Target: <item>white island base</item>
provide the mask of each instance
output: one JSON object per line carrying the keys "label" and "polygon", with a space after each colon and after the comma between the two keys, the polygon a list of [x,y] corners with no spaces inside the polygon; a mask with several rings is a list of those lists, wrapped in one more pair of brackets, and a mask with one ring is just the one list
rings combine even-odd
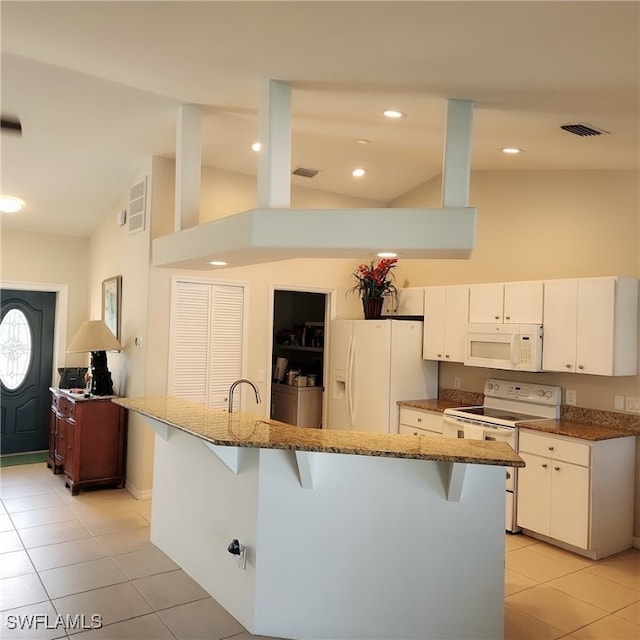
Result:
{"label": "white island base", "polygon": [[[151,539],[253,634],[304,640],[496,639],[503,637],[504,557],[504,467],[484,464],[454,465],[444,461],[287,450],[272,448],[222,447],[146,416],[156,432]],[[234,538],[247,547],[246,570],[226,548]],[[461,495],[452,497],[452,475],[461,472]]]}

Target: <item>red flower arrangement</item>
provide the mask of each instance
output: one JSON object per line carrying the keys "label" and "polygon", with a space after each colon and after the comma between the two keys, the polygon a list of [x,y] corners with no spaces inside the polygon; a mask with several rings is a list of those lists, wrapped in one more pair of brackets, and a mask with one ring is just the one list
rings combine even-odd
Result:
{"label": "red flower arrangement", "polygon": [[356,283],[349,291],[349,293],[357,292],[362,299],[363,303],[372,298],[381,298],[385,296],[390,296],[397,300],[397,289],[395,285],[395,275],[392,270],[397,266],[397,258],[384,258],[379,260],[378,264],[374,266],[374,260],[368,264],[360,264],[353,274]]}

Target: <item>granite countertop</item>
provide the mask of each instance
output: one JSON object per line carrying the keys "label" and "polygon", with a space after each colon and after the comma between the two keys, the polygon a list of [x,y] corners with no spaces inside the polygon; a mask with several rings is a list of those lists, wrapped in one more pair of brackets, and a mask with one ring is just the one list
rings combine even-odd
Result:
{"label": "granite countertop", "polygon": [[530,422],[523,422],[516,424],[520,428],[525,428],[546,433],[571,437],[592,441],[596,441],[640,435],[640,429],[635,429],[632,427],[620,427],[581,422],[572,421],[564,419],[558,420],[545,420]]}
{"label": "granite countertop", "polygon": [[[640,435],[640,417],[628,414],[563,406],[561,419],[556,419],[517,423],[518,427],[534,430],[556,435],[560,435],[593,441]],[[446,398],[399,401],[397,405],[436,412],[444,412],[445,409],[464,406],[483,405],[482,397],[466,398],[472,402],[461,403],[455,400]]]}
{"label": "granite countertop", "polygon": [[397,404],[401,407],[405,407],[441,413],[447,408],[453,408],[461,406],[460,404],[453,401],[440,399],[420,399],[418,400],[412,400],[398,401]]}
{"label": "granite countertop", "polygon": [[440,461],[501,466],[524,467],[524,462],[507,443],[490,442],[407,435],[341,431],[328,429],[312,429],[294,426],[243,412],[230,413],[188,400],[172,397],[143,397],[139,398],[114,398],[113,402],[133,411],[179,429],[217,445],[281,449]]}

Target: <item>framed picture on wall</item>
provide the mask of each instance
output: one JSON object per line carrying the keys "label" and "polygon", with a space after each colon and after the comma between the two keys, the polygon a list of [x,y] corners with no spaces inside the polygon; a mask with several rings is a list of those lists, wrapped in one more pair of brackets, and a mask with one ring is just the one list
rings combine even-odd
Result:
{"label": "framed picture on wall", "polygon": [[119,341],[120,339],[121,309],[122,281],[122,276],[117,276],[103,280],[102,285],[102,319]]}

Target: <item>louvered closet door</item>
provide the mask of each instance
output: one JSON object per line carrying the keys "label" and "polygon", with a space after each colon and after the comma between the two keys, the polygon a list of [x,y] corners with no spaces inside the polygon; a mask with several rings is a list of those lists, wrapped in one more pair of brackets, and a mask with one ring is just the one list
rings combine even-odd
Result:
{"label": "louvered closet door", "polygon": [[[213,290],[211,317],[208,402],[211,406],[223,409],[228,408],[228,392],[231,384],[241,376],[242,350],[243,288],[235,286],[226,286],[214,285]],[[239,410],[241,393],[245,391],[239,386],[234,393],[234,411]]]}
{"label": "louvered closet door", "polygon": [[177,281],[174,286],[172,311],[168,387],[168,394],[190,399],[220,408],[227,408],[228,391],[232,382],[241,376],[243,324],[243,309],[244,291],[242,287]]}

